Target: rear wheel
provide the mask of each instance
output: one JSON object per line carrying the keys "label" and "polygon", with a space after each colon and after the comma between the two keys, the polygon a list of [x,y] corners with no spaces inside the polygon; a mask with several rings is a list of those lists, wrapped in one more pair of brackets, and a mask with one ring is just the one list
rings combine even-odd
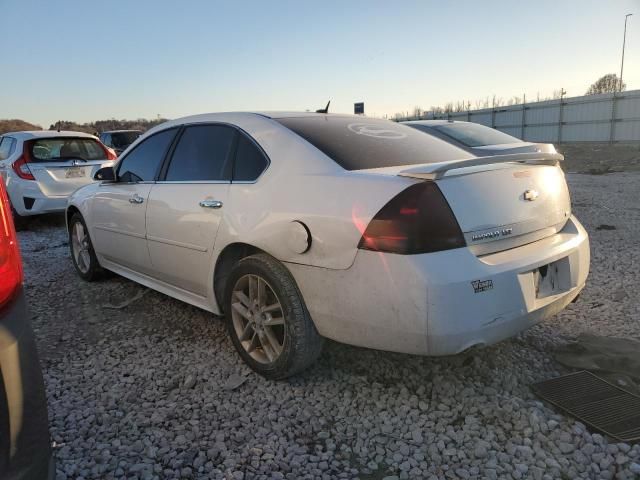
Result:
{"label": "rear wheel", "polygon": [[317,332],[294,280],[285,267],[272,257],[265,254],[258,254],[246,258],[237,263],[228,277],[225,299],[225,308],[228,331],[233,343],[243,360],[253,369],[267,378],[276,379],[286,378],[305,369],[317,360],[322,350],[323,339]]}
{"label": "rear wheel", "polygon": [[82,217],[79,213],[75,213],[71,218],[69,225],[69,242],[73,264],[80,277],[87,281],[93,281],[101,277],[103,273],[96,256],[91,241],[87,227]]}

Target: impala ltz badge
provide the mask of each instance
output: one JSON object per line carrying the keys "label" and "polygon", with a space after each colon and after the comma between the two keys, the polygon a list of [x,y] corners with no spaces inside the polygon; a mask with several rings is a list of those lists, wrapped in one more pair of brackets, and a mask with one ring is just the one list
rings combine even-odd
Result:
{"label": "impala ltz badge", "polygon": [[523,195],[524,196],[524,200],[529,201],[533,201],[537,199],[539,195],[538,191],[534,190],[526,190]]}
{"label": "impala ltz badge", "polygon": [[472,234],[471,240],[475,242],[477,241],[493,239],[500,237],[507,236],[511,235],[513,232],[513,228],[504,228],[502,229],[494,230],[480,233]]}

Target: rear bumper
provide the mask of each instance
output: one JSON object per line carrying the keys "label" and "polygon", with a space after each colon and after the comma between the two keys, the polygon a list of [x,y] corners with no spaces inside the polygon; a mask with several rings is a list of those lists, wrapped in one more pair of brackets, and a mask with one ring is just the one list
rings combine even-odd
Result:
{"label": "rear bumper", "polygon": [[21,291],[16,298],[0,314],[0,475],[3,480],[42,480],[55,477],[55,469],[51,453],[45,390],[34,337],[29,321],[23,295]]}
{"label": "rear bumper", "polygon": [[[396,255],[359,250],[352,267],[347,270],[330,270],[292,264],[288,265],[302,292],[309,311],[320,334],[337,341],[376,349],[427,355],[452,355],[475,345],[489,345],[510,337],[560,311],[577,296],[584,285],[588,274],[590,258],[588,234],[573,216],[560,233],[534,243],[478,258],[467,248],[420,255]],[[536,298],[533,273],[540,267],[557,261],[562,270],[560,287],[557,292],[544,298]]]}
{"label": "rear bumper", "polygon": [[[65,211],[69,195],[59,196],[47,196],[40,188],[37,181],[19,179],[14,175],[10,173],[7,177],[6,184],[7,192],[12,205],[18,214],[22,216],[27,216]],[[25,198],[28,199],[26,203],[31,204],[31,208],[25,207]]]}

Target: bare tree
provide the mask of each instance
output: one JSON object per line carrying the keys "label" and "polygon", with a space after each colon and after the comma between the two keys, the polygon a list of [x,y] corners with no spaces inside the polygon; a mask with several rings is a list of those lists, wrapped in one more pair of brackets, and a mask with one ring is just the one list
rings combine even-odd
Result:
{"label": "bare tree", "polygon": [[419,119],[422,115],[423,111],[420,106],[416,106],[414,107],[413,116],[417,119]]}
{"label": "bare tree", "polygon": [[626,90],[626,85],[623,81],[621,88],[620,87],[620,80],[615,73],[611,73],[605,75],[601,77],[595,82],[590,86],[586,93],[586,95],[600,94],[605,93],[614,93],[618,91],[622,91]]}

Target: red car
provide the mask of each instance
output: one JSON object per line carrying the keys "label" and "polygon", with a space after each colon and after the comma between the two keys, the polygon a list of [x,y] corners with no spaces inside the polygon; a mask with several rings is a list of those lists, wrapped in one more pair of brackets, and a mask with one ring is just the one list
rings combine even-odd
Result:
{"label": "red car", "polygon": [[0,182],[0,480],[41,480],[54,478],[55,470],[51,451],[45,390],[33,332],[31,328],[22,286],[23,275],[21,258],[4,182]]}

